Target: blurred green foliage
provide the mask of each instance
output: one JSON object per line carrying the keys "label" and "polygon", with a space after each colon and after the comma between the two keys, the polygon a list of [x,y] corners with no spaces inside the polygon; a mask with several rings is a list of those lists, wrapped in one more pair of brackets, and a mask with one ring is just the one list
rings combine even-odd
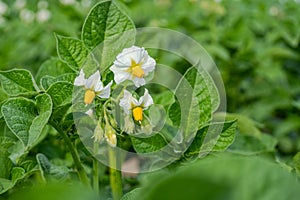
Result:
{"label": "blurred green foliage", "polygon": [[123,197],[122,200],[136,200],[141,199],[150,200],[155,199],[159,200],[170,199],[178,200],[185,199],[195,200],[202,199],[209,199],[213,200],[228,199],[232,200],[247,199],[267,200],[271,199],[275,200],[288,199],[298,199],[299,195],[299,182],[285,170],[276,164],[268,160],[257,157],[246,157],[227,155],[225,153],[212,156],[183,167],[171,173],[165,171],[148,175],[147,180],[142,179],[142,183],[143,187],[134,190]]}
{"label": "blurred green foliage", "polygon": [[299,107],[300,97],[300,15],[300,2],[295,0],[272,0],[268,1],[252,0],[238,0],[234,1],[228,0],[213,1],[207,0],[191,0],[187,1],[165,0],[146,1],[138,0],[123,0],[128,6],[128,12],[138,27],[153,26],[165,27],[182,32],[192,37],[204,47],[213,58],[221,72],[227,95],[227,108],[228,112],[240,113],[257,121],[261,131],[275,136],[279,140],[278,149],[281,154],[288,155],[293,155],[300,150],[300,111]]}
{"label": "blurred green foliage", "polygon": [[21,68],[27,68],[34,72],[36,72],[40,65],[51,56],[56,56],[56,46],[54,34],[55,33],[72,36],[77,36],[80,34],[82,21],[87,12],[88,12],[93,1],[77,1],[57,0],[53,1],[39,0],[2,0],[0,3],[0,22],[0,52],[1,58],[0,69]]}

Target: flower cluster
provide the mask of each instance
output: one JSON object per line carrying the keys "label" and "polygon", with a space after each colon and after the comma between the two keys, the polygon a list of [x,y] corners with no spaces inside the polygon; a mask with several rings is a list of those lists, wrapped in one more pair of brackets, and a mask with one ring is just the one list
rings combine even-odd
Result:
{"label": "flower cluster", "polygon": [[[116,58],[113,64],[109,69],[114,73],[114,80],[117,85],[127,80],[132,81],[137,88],[146,84],[145,78],[150,72],[154,71],[156,63],[154,59],[148,55],[148,52],[143,48],[134,46],[124,49]],[[146,88],[144,94],[137,100],[131,93],[125,89],[123,91],[123,96],[120,100],[119,104],[123,109],[125,113],[125,125],[124,130],[129,134],[133,133],[136,126],[141,126],[142,130],[146,128],[141,123],[145,120],[143,111],[153,104],[153,100]],[[88,78],[86,80],[83,70],[81,70],[79,76],[75,78],[74,86],[83,86],[85,91],[84,98],[84,104],[87,106],[91,104],[96,97],[103,98],[109,98],[111,91],[112,81],[105,86],[104,85],[101,80],[100,72],[98,70]],[[95,142],[101,142],[103,137],[112,146],[116,146],[117,140],[115,131],[108,120],[106,120],[104,131],[101,123],[98,123],[94,131],[94,137]],[[150,132],[148,125],[148,132]],[[105,119],[108,117],[104,116]]]}

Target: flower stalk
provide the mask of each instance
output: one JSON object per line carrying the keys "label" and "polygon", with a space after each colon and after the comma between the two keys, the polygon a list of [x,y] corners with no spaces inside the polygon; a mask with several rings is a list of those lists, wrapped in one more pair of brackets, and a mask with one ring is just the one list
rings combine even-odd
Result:
{"label": "flower stalk", "polygon": [[121,173],[118,169],[117,171],[118,164],[118,160],[116,152],[116,150],[114,147],[108,146],[109,163],[110,167],[110,183],[112,191],[112,195],[114,200],[120,200],[123,194],[122,187],[122,180]]}
{"label": "flower stalk", "polygon": [[[96,193],[99,194],[99,162],[95,156],[93,159],[93,188]],[[97,155],[98,151],[98,142],[94,142],[94,155]]]}

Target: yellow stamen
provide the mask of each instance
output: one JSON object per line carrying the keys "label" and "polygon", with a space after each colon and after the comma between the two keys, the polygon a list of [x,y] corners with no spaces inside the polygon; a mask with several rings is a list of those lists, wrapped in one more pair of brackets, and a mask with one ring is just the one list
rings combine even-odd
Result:
{"label": "yellow stamen", "polygon": [[84,103],[87,105],[92,103],[96,95],[94,91],[92,90],[86,90],[84,98]]}
{"label": "yellow stamen", "polygon": [[144,77],[145,73],[144,71],[141,67],[141,63],[137,63],[133,60],[131,60],[131,62],[130,71],[132,75],[137,77],[140,78]]}
{"label": "yellow stamen", "polygon": [[133,114],[133,117],[135,121],[137,121],[141,122],[143,118],[143,109],[140,107],[136,107],[132,110]]}

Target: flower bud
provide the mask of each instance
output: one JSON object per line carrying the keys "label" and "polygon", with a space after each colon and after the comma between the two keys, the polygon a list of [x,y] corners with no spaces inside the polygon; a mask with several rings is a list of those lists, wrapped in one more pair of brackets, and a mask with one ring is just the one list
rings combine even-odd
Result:
{"label": "flower bud", "polygon": [[116,147],[117,143],[117,139],[115,131],[112,126],[108,123],[106,123],[105,128],[105,136],[107,141],[110,146],[115,147]]}
{"label": "flower bud", "polygon": [[94,131],[94,135],[91,137],[94,138],[94,142],[99,142],[103,139],[104,133],[104,131],[100,123],[98,122],[96,127]]}

